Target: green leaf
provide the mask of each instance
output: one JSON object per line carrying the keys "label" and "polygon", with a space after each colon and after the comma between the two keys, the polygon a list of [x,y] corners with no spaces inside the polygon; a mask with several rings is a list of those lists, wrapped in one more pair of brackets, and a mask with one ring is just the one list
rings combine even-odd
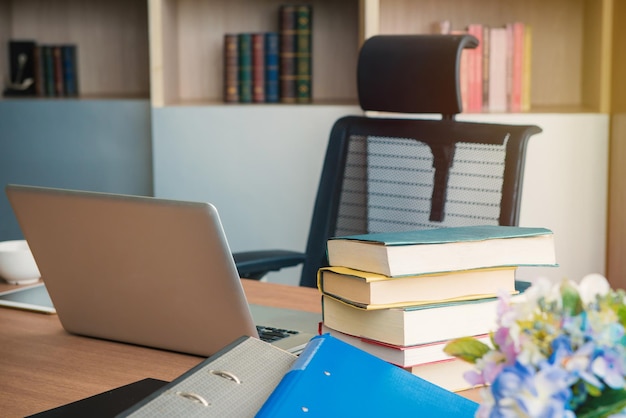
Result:
{"label": "green leaf", "polygon": [[476,363],[477,360],[483,357],[486,353],[490,351],[490,347],[484,343],[471,337],[464,337],[448,342],[444,348],[444,352],[451,356],[456,357],[471,363]]}
{"label": "green leaf", "polygon": [[571,285],[568,281],[564,281],[561,285],[560,288],[562,300],[563,310],[566,314],[573,316],[578,314],[582,312],[583,308],[581,299],[579,294],[576,288]]}
{"label": "green leaf", "polygon": [[622,389],[616,390],[608,389],[603,391],[601,396],[595,397],[588,397],[586,401],[575,411],[578,418],[605,418],[611,415],[619,412],[626,408],[626,390]]}

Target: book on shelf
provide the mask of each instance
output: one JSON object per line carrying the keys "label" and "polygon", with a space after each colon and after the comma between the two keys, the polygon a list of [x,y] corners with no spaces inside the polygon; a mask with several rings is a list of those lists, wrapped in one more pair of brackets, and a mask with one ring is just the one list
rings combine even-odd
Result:
{"label": "book on shelf", "polygon": [[239,102],[239,57],[238,34],[227,33],[224,36],[223,57],[224,61],[224,85],[223,98],[224,102],[231,103]]}
{"label": "book on shelf", "polygon": [[290,4],[280,6],[279,11],[279,32],[280,36],[279,51],[279,70],[280,92],[280,101],[284,103],[296,103],[297,99],[296,74],[297,69],[296,64],[296,27],[297,5]]}
{"label": "book on shelf", "polygon": [[312,7],[309,5],[296,5],[296,35],[296,97],[298,103],[307,103],[311,102],[312,84]]}
{"label": "book on shelf", "polygon": [[457,227],[386,233],[365,234],[330,238],[327,243],[327,253],[330,266],[339,266],[377,273],[392,277],[427,273],[446,272],[490,267],[531,265],[556,266],[556,260],[553,234],[549,229],[543,228],[489,225]]}
{"label": "book on shelf", "polygon": [[[410,306],[399,308],[367,309],[336,297],[322,294],[322,310],[323,324],[337,331],[397,346],[407,346],[424,344],[472,335],[488,334],[496,327],[498,297]],[[527,287],[527,282],[518,282],[521,286],[517,290],[521,292]],[[523,294],[511,296],[518,299]]]}
{"label": "book on shelf", "polygon": [[476,48],[468,50],[469,54],[468,63],[468,111],[473,112],[478,112],[482,111],[483,103],[483,89],[482,85],[483,81],[483,71],[482,67],[483,61],[483,24],[470,24],[468,27],[467,32],[478,40],[478,44]]}
{"label": "book on shelf", "polygon": [[265,61],[265,33],[251,33],[252,53],[252,100],[256,103],[262,103],[266,101],[265,84],[265,72],[266,68]]}
{"label": "book on shelf", "polygon": [[61,45],[61,51],[63,66],[63,95],[67,97],[77,97],[79,90],[77,67],[77,49],[76,45],[69,45]]}
{"label": "book on shelf", "polygon": [[328,417],[333,416],[398,416],[405,415],[431,417],[473,417],[478,407],[477,403],[429,382],[399,367],[395,366],[326,334],[314,337],[268,398],[256,416],[276,418],[302,416]]}
{"label": "book on shelf", "polygon": [[469,371],[475,370],[475,365],[457,358],[450,358],[448,359],[415,365],[404,369],[413,374],[421,378],[452,392],[457,392],[470,389],[474,387],[464,378],[464,374]]}
{"label": "book on shelf", "polygon": [[63,76],[64,69],[62,51],[62,47],[59,45],[54,45],[52,48],[54,72],[54,96],[60,97],[64,95],[64,74]]}
{"label": "book on shelf", "polygon": [[322,293],[332,295],[360,306],[366,306],[371,309],[378,307],[398,307],[410,305],[430,304],[436,302],[475,299],[495,296],[500,292],[515,293],[515,266],[507,267],[464,270],[451,272],[393,277],[345,267],[322,267],[318,272],[318,288]]}
{"label": "book on shelf", "polygon": [[489,111],[496,112],[505,112],[507,109],[507,32],[505,27],[492,27],[490,29],[489,72]]}
{"label": "book on shelf", "polygon": [[296,360],[296,356],[261,340],[250,337],[241,337],[171,382],[128,409],[117,417],[145,418],[180,416],[244,417],[254,416]]}
{"label": "book on shelf", "polygon": [[511,78],[511,95],[509,105],[509,110],[512,112],[520,112],[522,109],[522,99],[523,77],[524,66],[523,62],[524,58],[524,25],[521,21],[510,24],[512,35],[512,45],[510,45],[508,49],[512,51]]}
{"label": "book on shelf", "polygon": [[489,58],[490,54],[490,27],[486,25],[482,25],[482,44],[483,42],[482,51],[482,111],[489,111],[489,82],[490,62]]}
{"label": "book on shelf", "polygon": [[[325,334],[327,333],[340,340],[378,357],[387,362],[406,368],[426,363],[435,362],[454,358],[443,351],[449,340],[436,341],[429,343],[405,346],[390,344],[366,338],[343,333],[327,326],[326,324],[320,323],[320,334]],[[486,344],[491,345],[489,334],[484,334],[473,337]]]}
{"label": "book on shelf", "polygon": [[265,35],[265,88],[266,102],[271,103],[279,102],[280,98],[279,89],[279,34],[276,32],[267,32]]}
{"label": "book on shelf", "polygon": [[51,97],[55,97],[55,83],[54,68],[53,45],[42,45],[43,60],[44,64],[43,66],[44,78],[44,92],[45,96]]}
{"label": "book on shelf", "polygon": [[238,64],[239,102],[244,103],[251,103],[253,99],[252,59],[252,33],[240,33],[238,36]]}
{"label": "book on shelf", "polygon": [[522,89],[521,110],[526,112],[530,110],[531,104],[531,99],[530,95],[531,89],[531,81],[532,43],[532,27],[526,23],[524,26],[524,43],[522,65],[523,65],[522,78]]}

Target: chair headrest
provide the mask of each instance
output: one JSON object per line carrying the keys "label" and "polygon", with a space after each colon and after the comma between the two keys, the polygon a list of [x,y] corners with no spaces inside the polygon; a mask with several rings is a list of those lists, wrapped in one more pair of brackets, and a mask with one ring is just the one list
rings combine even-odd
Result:
{"label": "chair headrest", "polygon": [[458,114],[463,110],[459,85],[459,70],[461,53],[464,48],[475,48],[479,41],[471,35],[379,35],[367,39],[362,46],[359,55],[357,69],[357,84],[360,107],[365,110],[405,113],[435,113],[447,115]]}

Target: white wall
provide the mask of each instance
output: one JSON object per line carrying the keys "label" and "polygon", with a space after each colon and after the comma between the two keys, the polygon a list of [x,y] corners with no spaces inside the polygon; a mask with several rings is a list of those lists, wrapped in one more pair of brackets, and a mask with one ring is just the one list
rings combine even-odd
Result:
{"label": "white wall", "polygon": [[[233,105],[227,106],[153,109],[154,167],[155,194],[160,197],[211,201],[219,209],[232,251],[277,248],[304,250],[316,191],[330,129],[335,120],[346,114],[360,114],[360,108],[353,106],[282,106],[278,112],[274,106]],[[539,125],[544,131],[530,140],[525,175],[520,221],[522,226],[542,226],[554,230],[559,268],[521,268],[518,278],[530,280],[542,275],[555,279],[567,277],[577,280],[587,273],[605,273],[608,136],[608,115],[598,114],[483,114],[458,116],[462,120]],[[290,269],[282,273],[269,276],[270,281],[297,284],[300,269]]]}

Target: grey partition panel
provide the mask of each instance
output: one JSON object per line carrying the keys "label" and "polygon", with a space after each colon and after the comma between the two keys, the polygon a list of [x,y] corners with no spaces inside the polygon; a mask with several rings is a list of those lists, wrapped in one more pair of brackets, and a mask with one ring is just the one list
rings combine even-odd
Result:
{"label": "grey partition panel", "polygon": [[150,107],[148,99],[122,100],[25,99],[0,101],[0,204],[0,240],[19,239],[22,235],[4,192],[4,186],[9,183],[15,183],[141,195],[152,195],[152,163],[150,117]]}

